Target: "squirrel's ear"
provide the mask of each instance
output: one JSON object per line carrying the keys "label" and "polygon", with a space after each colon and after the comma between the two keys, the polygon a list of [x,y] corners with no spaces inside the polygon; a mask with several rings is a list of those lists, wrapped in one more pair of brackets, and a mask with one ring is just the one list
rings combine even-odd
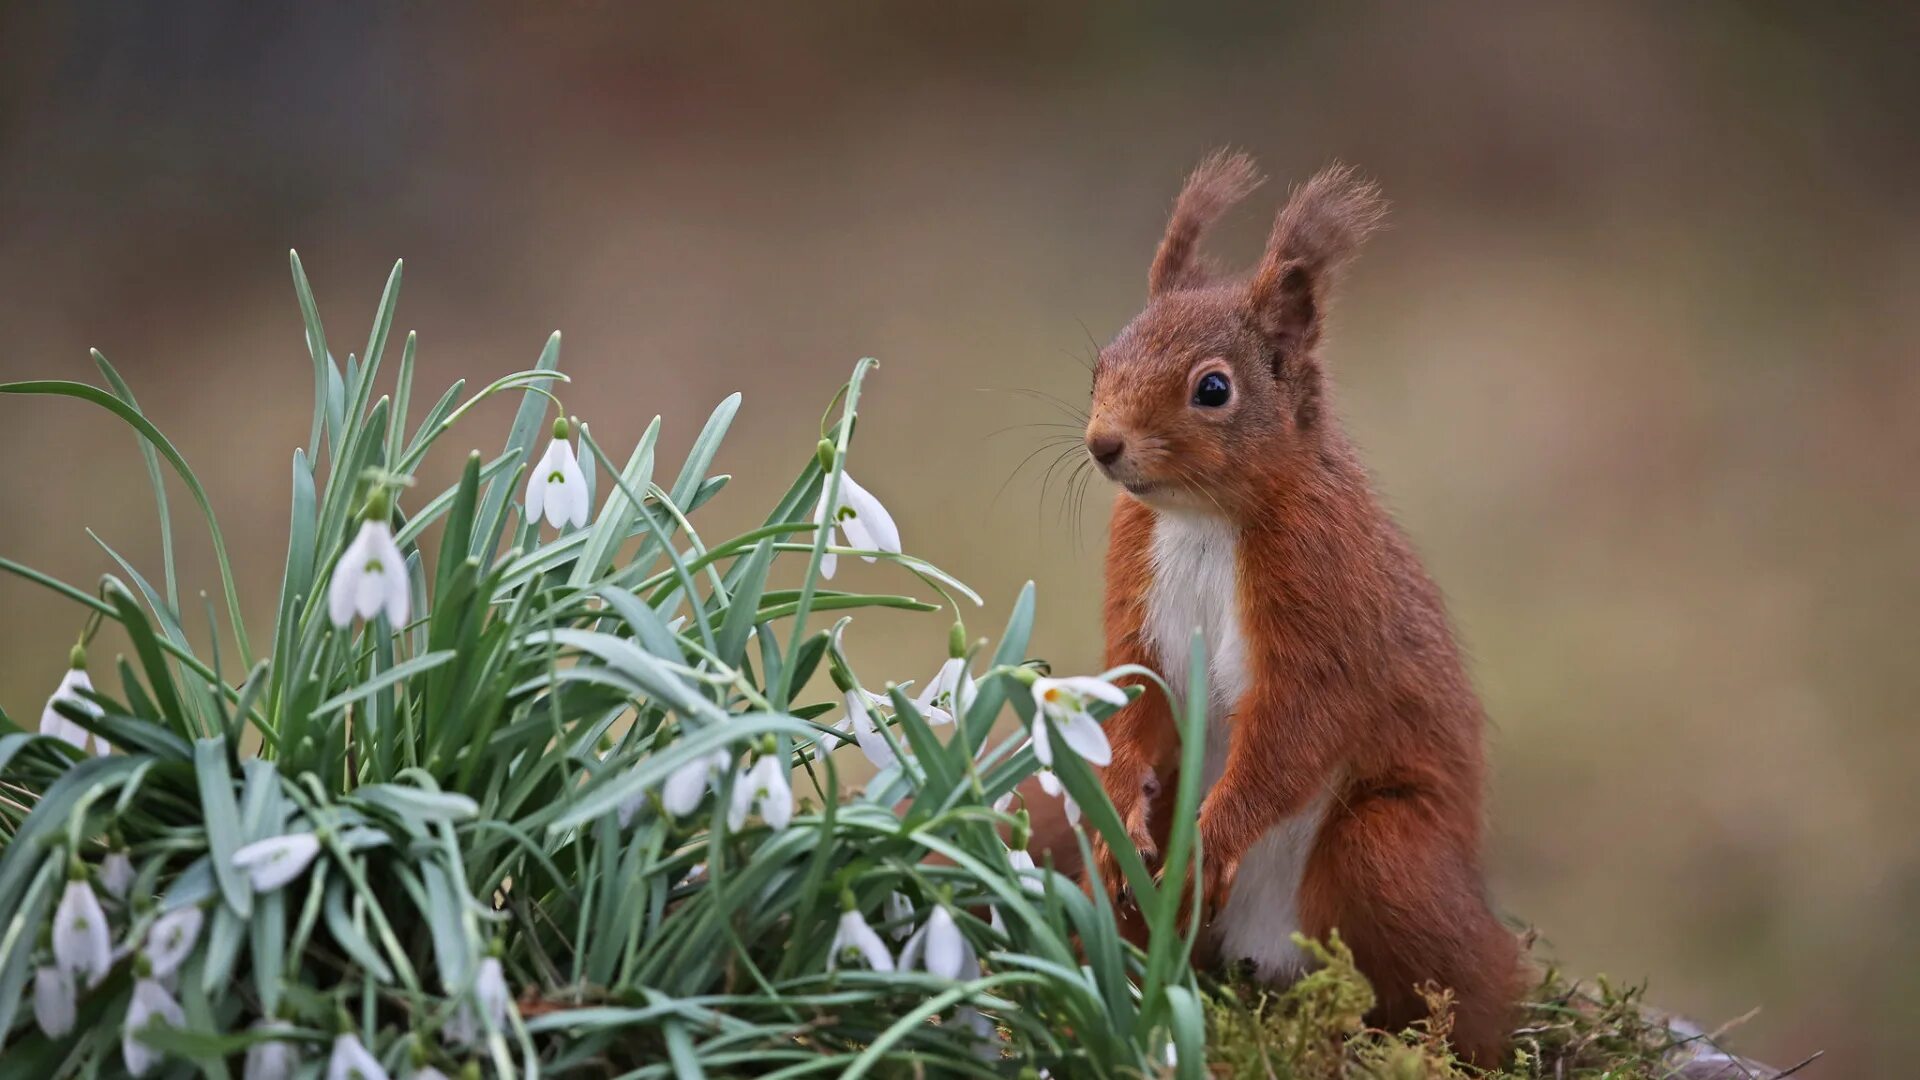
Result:
{"label": "squirrel's ear", "polygon": [[1249,319],[1275,346],[1277,363],[1306,354],[1319,340],[1327,301],[1336,277],[1367,236],[1382,225],[1387,207],[1376,185],[1359,178],[1350,167],[1337,164],[1321,172],[1293,192],[1277,219],[1266,251],[1250,283],[1246,302]]}
{"label": "squirrel's ear", "polygon": [[1195,257],[1197,245],[1206,228],[1226,210],[1256,188],[1263,180],[1249,156],[1222,148],[1205,157],[1189,177],[1178,196],[1164,236],[1152,264],[1149,276],[1149,296],[1198,285],[1205,276]]}

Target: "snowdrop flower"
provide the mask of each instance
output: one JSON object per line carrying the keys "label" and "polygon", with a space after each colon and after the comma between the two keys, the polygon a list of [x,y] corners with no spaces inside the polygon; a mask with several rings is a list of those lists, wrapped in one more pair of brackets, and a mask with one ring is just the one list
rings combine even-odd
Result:
{"label": "snowdrop flower", "polygon": [[399,629],[407,620],[410,602],[410,589],[405,558],[396,544],[387,519],[389,504],[385,491],[377,488],[368,498],[359,532],[337,562],[329,587],[329,615],[336,628],[347,629],[356,614],[366,621],[384,611],[390,629]]}
{"label": "snowdrop flower", "polygon": [[[899,532],[889,512],[871,493],[854,481],[850,474],[843,471],[841,475],[838,504],[829,518],[824,491],[813,516],[813,521],[827,530],[827,544],[838,545],[838,531],[844,529],[850,547],[898,554],[901,550]],[[822,576],[831,580],[837,567],[837,556],[830,552],[823,555],[820,566]],[[876,562],[876,556],[861,556],[868,563]],[[831,485],[831,476],[825,482]]]}
{"label": "snowdrop flower", "polygon": [[530,522],[544,515],[548,525],[559,529],[564,523],[583,528],[589,520],[590,508],[586,482],[573,447],[568,441],[570,427],[567,419],[561,418],[554,422],[552,441],[530,476],[525,496],[527,518]]}
{"label": "snowdrop flower", "polygon": [[[83,876],[69,880],[56,912],[52,935],[52,949],[56,965],[72,978],[85,977],[87,986],[92,987],[106,974],[112,963],[111,939],[105,913],[97,897]],[[84,873],[76,863],[75,873]]]}
{"label": "snowdrop flower", "polygon": [[925,925],[908,940],[900,955],[900,966],[905,969],[920,968],[946,979],[959,979],[964,973],[978,971],[978,963],[973,949],[944,904],[936,904]]}
{"label": "snowdrop flower", "polygon": [[616,807],[616,819],[621,830],[629,827],[646,801],[646,792],[640,791],[621,800]]}
{"label": "snowdrop flower", "polygon": [[712,782],[733,762],[732,754],[724,749],[696,757],[670,774],[662,789],[661,795],[664,808],[677,819],[695,812]]}
{"label": "snowdrop flower", "polygon": [[157,979],[164,979],[176,972],[192,951],[203,923],[203,915],[197,906],[187,906],[168,913],[156,920],[148,934],[145,955],[152,969],[152,976]]}
{"label": "snowdrop flower", "polygon": [[[86,728],[60,714],[55,705],[63,703],[94,718],[102,715],[102,710],[94,703],[81,695],[80,691],[93,691],[93,685],[86,669],[87,658],[84,646],[77,645],[71,650],[69,668],[44,707],[38,733],[60,739],[79,749],[84,749],[89,735]],[[103,756],[111,751],[105,740],[96,737],[95,754]]]}
{"label": "snowdrop flower", "polygon": [[765,823],[776,831],[784,830],[792,818],[793,802],[785,761],[773,755],[763,755],[749,768],[742,768],[736,773],[728,816],[728,829],[736,833],[743,827],[750,810],[756,807]]}
{"label": "snowdrop flower", "polygon": [[186,1022],[182,1007],[156,978],[142,977],[136,981],[123,1027],[122,1042],[123,1059],[127,1069],[135,1077],[143,1075],[164,1055],[140,1039],[140,1031],[156,1020],[174,1028],[185,1028]]}
{"label": "snowdrop flower", "polygon": [[135,876],[135,872],[129,854],[124,850],[116,850],[109,853],[101,864],[100,879],[107,892],[117,900],[124,900]]}
{"label": "snowdrop flower", "polygon": [[993,809],[999,812],[1005,813],[1010,809],[1013,803],[1015,795],[1015,791],[1011,789],[995,800],[992,804]]}
{"label": "snowdrop flower", "polygon": [[867,705],[875,697],[862,689],[856,687],[846,691],[844,695],[846,713],[835,725],[835,731],[850,732],[864,754],[876,769],[886,769],[898,760],[893,747],[881,732]]}
{"label": "snowdrop flower", "polygon": [[390,1080],[389,1074],[369,1050],[352,1033],[341,1033],[334,1039],[325,1074],[325,1080]]}
{"label": "snowdrop flower", "polygon": [[75,983],[70,973],[56,965],[43,965],[36,968],[33,987],[33,1009],[36,1023],[49,1038],[60,1038],[71,1031],[76,1021],[77,1012]]}
{"label": "snowdrop flower", "polygon": [[1073,751],[1090,764],[1104,766],[1110,763],[1111,751],[1107,736],[1088,711],[1089,699],[1124,706],[1129,701],[1125,691],[1098,678],[1081,676],[1061,679],[1039,677],[1032,684],[1032,693],[1037,712],[1033,726],[1033,750],[1043,765],[1052,766],[1053,755],[1047,720],[1058,726],[1060,736]]}
{"label": "snowdrop flower", "polygon": [[305,832],[284,835],[254,842],[244,846],[234,853],[232,861],[235,866],[247,872],[255,891],[270,892],[278,889],[303,873],[319,851],[319,839],[314,833]]}
{"label": "snowdrop flower", "polygon": [[967,669],[965,627],[957,620],[951,628],[949,640],[949,656],[913,704],[932,725],[948,723],[958,714],[964,714],[971,706],[977,691],[976,683]]}
{"label": "snowdrop flower", "polygon": [[849,904],[843,912],[830,947],[827,965],[829,971],[835,970],[842,957],[861,956],[872,970],[880,972],[892,972],[895,968],[893,957],[881,938],[864,919],[860,911]]}
{"label": "snowdrop flower", "polygon": [[912,933],[910,921],[913,914],[913,909],[909,900],[904,894],[896,891],[890,893],[884,905],[883,911],[886,920],[892,927],[888,933],[897,940],[903,939]]}
{"label": "snowdrop flower", "polygon": [[462,1003],[442,1033],[450,1041],[475,1048],[485,1040],[489,1030],[501,1031],[506,1027],[511,994],[506,984],[501,963],[497,957],[489,956],[482,960],[477,971],[472,991],[472,1004]]}
{"label": "snowdrop flower", "polygon": [[1045,887],[1038,874],[1038,869],[1034,860],[1028,851],[1023,848],[1009,850],[1008,854],[1009,862],[1019,878],[1024,889],[1030,893],[1041,894],[1045,893]]}
{"label": "snowdrop flower", "polygon": [[[299,1062],[294,1044],[284,1040],[270,1039],[253,1043],[247,1050],[242,1080],[290,1080]],[[271,1032],[292,1031],[291,1024],[276,1020],[256,1021],[250,1028],[256,1032]]]}
{"label": "snowdrop flower", "polygon": [[1066,793],[1063,785],[1054,771],[1049,768],[1043,768],[1036,774],[1043,792],[1050,796],[1062,798],[1064,810],[1070,825],[1077,825],[1081,817],[1078,805],[1070,794]]}

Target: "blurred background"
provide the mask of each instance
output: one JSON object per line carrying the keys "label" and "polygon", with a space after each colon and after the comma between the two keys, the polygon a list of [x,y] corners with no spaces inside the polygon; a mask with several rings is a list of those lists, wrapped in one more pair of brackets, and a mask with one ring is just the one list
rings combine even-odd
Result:
{"label": "blurred background", "polygon": [[[1039,651],[1070,672],[1095,669],[1106,490],[1089,494],[1082,523],[1035,451],[1060,416],[1032,394],[1084,401],[1091,352],[1137,309],[1165,212],[1187,167],[1220,143],[1251,149],[1276,181],[1224,224],[1213,250],[1250,261],[1285,186],[1338,157],[1378,177],[1395,204],[1394,220],[1352,274],[1327,351],[1350,426],[1451,601],[1496,725],[1491,874],[1500,902],[1573,971],[1651,982],[1653,999],[1712,1024],[1758,1009],[1733,1044],[1784,1065],[1827,1051],[1803,1076],[1894,1075],[1920,1001],[1920,726],[1912,722],[1920,583],[1920,304],[1920,81],[1914,8],[1578,4],[1165,10],[1138,4],[728,5],[708,11],[585,4],[449,9],[345,5],[0,5],[0,378],[96,378],[85,349],[105,350],[212,490],[256,625],[267,625],[283,556],[290,452],[306,437],[310,376],[284,253],[301,250],[337,350],[357,349],[393,258],[408,260],[398,326],[421,334],[415,418],[451,379],[485,380],[530,365],[551,329],[564,329],[565,400],[619,459],[656,411],[674,464],[714,402],[740,388],[746,403],[718,465],[737,480],[703,515],[709,536],[757,522],[813,447],[820,411],[857,356],[879,356],[853,468],[900,518],[909,548],[973,582],[990,601],[969,627],[991,634],[1024,579],[1040,583]],[[104,414],[68,400],[0,399],[0,554],[86,586],[111,567],[89,526],[157,578],[158,539],[134,437]],[[82,622],[72,604],[11,576],[0,581],[0,706],[31,725]],[[869,670],[926,677],[944,653],[945,616],[902,617],[854,628]],[[427,492],[449,479],[467,446],[497,447],[511,407],[481,410],[424,472]],[[175,487],[184,579],[217,592],[203,533]],[[838,584],[914,592],[912,578],[854,564]]]}

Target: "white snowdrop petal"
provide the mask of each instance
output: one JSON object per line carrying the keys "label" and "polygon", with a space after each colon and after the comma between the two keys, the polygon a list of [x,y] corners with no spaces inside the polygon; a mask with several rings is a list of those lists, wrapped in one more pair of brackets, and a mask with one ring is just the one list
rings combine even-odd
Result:
{"label": "white snowdrop petal", "polygon": [[1036,759],[1045,767],[1052,767],[1053,756],[1047,722],[1043,714],[1035,717],[1031,740],[1031,745]]}
{"label": "white snowdrop petal", "polygon": [[84,881],[70,881],[56,910],[52,938],[52,949],[57,966],[79,981],[83,976],[88,987],[96,984],[107,972],[112,963],[111,937],[105,913],[91,887]]}
{"label": "white snowdrop petal", "polygon": [[77,1014],[77,993],[74,980],[70,974],[56,965],[44,965],[36,968],[33,983],[33,1009],[36,1023],[49,1038],[59,1038],[70,1032],[75,1025]]}
{"label": "white snowdrop petal", "polygon": [[311,833],[296,833],[262,840],[242,847],[232,855],[234,865],[248,873],[253,887],[257,891],[268,892],[278,889],[300,875],[317,855],[319,848],[318,838]]}
{"label": "white snowdrop petal", "polygon": [[154,978],[164,978],[176,972],[191,953],[202,927],[203,915],[197,906],[187,906],[168,913],[156,920],[149,932],[145,951]]}
{"label": "white snowdrop petal", "polygon": [[[838,519],[839,525],[846,535],[848,546],[858,549],[877,550],[877,542],[865,523],[856,513],[851,516],[841,514]],[[870,563],[875,562],[877,557],[862,555],[862,560]]]}
{"label": "white snowdrop petal", "polygon": [[1089,676],[1074,676],[1059,681],[1071,692],[1082,697],[1089,697],[1117,706],[1126,705],[1128,698],[1125,690],[1101,679]]}
{"label": "white snowdrop petal", "polygon": [[671,773],[662,788],[661,795],[663,805],[668,812],[676,818],[685,817],[697,809],[705,794],[711,769],[710,759],[699,757],[678,768]]}
{"label": "white snowdrop petal", "polygon": [[539,521],[544,514],[548,484],[547,458],[551,456],[552,446],[536,465],[529,475],[524,498],[526,521],[531,522]]}
{"label": "white snowdrop petal", "polygon": [[966,940],[951,915],[944,906],[935,906],[926,926],[924,967],[928,972],[949,979],[958,979],[962,973],[968,951]]}
{"label": "white snowdrop petal", "polygon": [[406,623],[410,604],[410,592],[406,558],[399,548],[389,528],[383,523],[376,523],[372,545],[381,562],[382,570],[378,578],[382,593],[380,605],[386,613],[390,628],[397,630]]}
{"label": "white snowdrop petal", "polygon": [[1109,741],[1100,724],[1087,713],[1078,713],[1064,722],[1061,727],[1061,736],[1068,746],[1090,765],[1105,766],[1111,762],[1111,750]]}
{"label": "white snowdrop petal", "polygon": [[[299,1060],[293,1045],[285,1040],[263,1040],[250,1045],[246,1054],[243,1071],[243,1080],[291,1080]],[[278,1021],[257,1021],[250,1027],[254,1032],[291,1031],[291,1025]]]}
{"label": "white snowdrop petal", "polygon": [[[831,551],[823,552],[820,562],[820,573],[823,578],[830,579],[834,577],[837,566],[837,555]],[[831,530],[828,539],[829,544],[837,545],[839,541]]]}
{"label": "white snowdrop petal", "polygon": [[752,784],[752,771],[750,767],[743,765],[737,768],[733,779],[727,818],[728,831],[739,832],[744,826],[750,813],[754,795]]}
{"label": "white snowdrop petal", "polygon": [[326,1080],[391,1080],[388,1073],[368,1049],[353,1034],[342,1034],[335,1037],[326,1072]]}
{"label": "white snowdrop petal", "polygon": [[128,853],[124,851],[115,851],[109,853],[102,862],[100,874],[101,882],[109,894],[117,899],[124,899],[134,879],[135,871]]}
{"label": "white snowdrop petal", "polygon": [[[889,934],[897,940],[912,934],[912,927],[910,921],[912,914],[911,901],[903,894],[896,891],[890,893],[884,905],[884,914],[886,921],[893,925]],[[902,966],[906,965],[903,957]]]}
{"label": "white snowdrop petal", "polygon": [[350,625],[357,610],[358,597],[362,587],[372,522],[363,521],[359,530],[336,564],[329,586],[328,598],[330,619],[336,627],[344,629]]}
{"label": "white snowdrop petal", "polygon": [[921,966],[928,934],[928,926],[923,925],[908,938],[898,958],[898,967],[903,970],[911,970]]}
{"label": "white snowdrop petal", "polygon": [[900,535],[894,520],[883,504],[869,491],[854,481],[850,474],[842,473],[841,501],[853,510],[856,520],[860,521],[871,538],[871,548],[895,554],[901,551]]}
{"label": "white snowdrop petal", "polygon": [[150,977],[136,981],[123,1028],[122,1041],[123,1059],[128,1071],[135,1076],[143,1075],[164,1056],[140,1038],[139,1032],[153,1022],[184,1029],[186,1022],[182,1008],[160,982]]}
{"label": "white snowdrop petal", "polygon": [[833,967],[842,954],[849,951],[856,952],[872,970],[883,972],[895,971],[894,959],[882,939],[864,919],[858,910],[850,910],[843,913],[829,954],[829,969]]}
{"label": "white snowdrop petal", "polygon": [[1063,795],[1063,804],[1068,821],[1070,825],[1078,825],[1081,819],[1081,813],[1078,803],[1069,795]]}
{"label": "white snowdrop petal", "polygon": [[770,755],[760,759],[755,768],[755,787],[761,816],[768,826],[776,831],[784,830],[790,822],[793,812],[793,799],[784,760]]}
{"label": "white snowdrop petal", "polygon": [[483,1017],[491,1022],[494,1030],[505,1030],[508,1021],[511,996],[500,960],[494,957],[488,957],[482,960],[476,978],[474,992],[475,1001]]}
{"label": "white snowdrop petal", "polygon": [[1042,769],[1037,774],[1037,778],[1044,793],[1050,796],[1057,797],[1061,796],[1063,792],[1063,786],[1056,773],[1049,769]]}
{"label": "white snowdrop petal", "polygon": [[591,509],[584,474],[575,455],[569,446],[564,456],[561,466],[564,477],[565,498],[564,519],[576,527],[584,527],[588,522]]}

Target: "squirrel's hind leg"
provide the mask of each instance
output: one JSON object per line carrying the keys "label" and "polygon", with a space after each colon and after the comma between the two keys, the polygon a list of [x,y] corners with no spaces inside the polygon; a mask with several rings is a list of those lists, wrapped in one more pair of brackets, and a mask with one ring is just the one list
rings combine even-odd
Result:
{"label": "squirrel's hind leg", "polygon": [[1333,806],[1324,824],[1301,886],[1302,928],[1309,935],[1324,941],[1334,929],[1351,949],[1357,966],[1373,985],[1377,1002],[1368,1022],[1393,1031],[1429,1017],[1429,1005],[1420,988],[1432,986],[1453,991],[1450,1041],[1459,1056],[1485,1069],[1499,1065],[1514,1025],[1522,977],[1516,937],[1489,911],[1474,862],[1439,823],[1440,815],[1420,796],[1379,795]]}

